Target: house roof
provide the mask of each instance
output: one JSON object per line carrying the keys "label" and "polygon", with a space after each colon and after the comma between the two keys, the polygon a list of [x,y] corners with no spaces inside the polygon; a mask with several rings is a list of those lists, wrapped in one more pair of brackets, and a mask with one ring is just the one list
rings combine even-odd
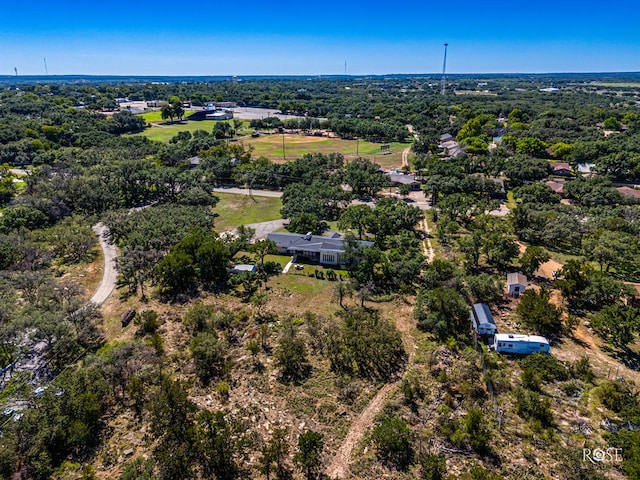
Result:
{"label": "house roof", "polygon": [[451,134],[447,133],[444,134],[440,136],[440,141],[443,142],[448,141],[446,140],[454,139],[454,138]]}
{"label": "house roof", "polygon": [[[285,248],[289,250],[294,250],[310,252],[331,251],[340,253],[344,251],[344,239],[338,238],[332,238],[316,235],[303,235],[295,233],[272,233],[268,235],[268,239],[274,241],[279,248]],[[373,246],[374,242],[357,240],[357,243],[361,246],[368,247]]]}
{"label": "house roof", "polygon": [[624,187],[618,187],[617,189],[621,194],[626,196],[633,197],[637,200],[640,200],[640,190],[635,189],[627,186],[622,186]]}
{"label": "house roof", "polygon": [[407,175],[394,173],[390,173],[389,175],[391,183],[396,183],[410,185],[420,184],[420,182],[416,180],[413,175]]}
{"label": "house roof", "polygon": [[514,272],[507,274],[507,284],[510,285],[517,284],[524,285],[526,286],[528,282],[526,276],[520,273]]}
{"label": "house roof", "polygon": [[571,167],[569,163],[565,162],[549,162],[551,165],[554,171],[563,170],[571,171]]}
{"label": "house roof", "polygon": [[482,303],[477,303],[472,306],[472,315],[475,321],[479,324],[490,323],[495,325],[495,322],[493,318],[489,308],[486,304]]}
{"label": "house roof", "polygon": [[564,185],[561,183],[556,182],[552,181],[548,181],[544,183],[556,193],[563,193],[564,191]]}

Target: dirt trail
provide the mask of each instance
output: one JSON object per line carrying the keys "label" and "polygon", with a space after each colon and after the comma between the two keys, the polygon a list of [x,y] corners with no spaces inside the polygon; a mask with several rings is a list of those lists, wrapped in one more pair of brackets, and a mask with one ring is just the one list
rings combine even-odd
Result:
{"label": "dirt trail", "polygon": [[[334,479],[336,478],[341,479],[350,476],[349,463],[350,465],[353,450],[358,444],[366,432],[372,425],[375,417],[382,408],[387,398],[395,389],[400,384],[401,378],[392,383],[384,385],[352,424],[343,442],[337,451],[325,472],[328,477]],[[409,316],[405,313],[397,316],[395,321],[396,327],[401,333],[408,356],[407,366],[405,372],[411,368],[415,351],[415,343],[411,331],[413,324]]]}
{"label": "dirt trail", "polygon": [[397,386],[399,382],[393,382],[382,387],[356,420],[352,424],[342,444],[339,448],[326,470],[326,475],[330,478],[344,478],[350,474],[349,466],[352,452],[362,438],[366,430],[371,426],[376,415],[381,409],[387,397],[393,389]]}
{"label": "dirt trail", "polygon": [[408,156],[410,152],[410,147],[408,147],[404,149],[402,153],[402,167],[407,166],[409,166],[408,157]]}
{"label": "dirt trail", "polygon": [[422,242],[423,251],[428,263],[432,262],[435,256],[435,253],[430,240],[430,230],[427,222],[425,217],[422,222],[426,236],[426,240]]}
{"label": "dirt trail", "polygon": [[[411,150],[411,147],[408,147],[403,150],[402,155],[402,167],[407,166],[409,166],[408,156]],[[418,135],[415,131],[412,125],[406,125],[406,127],[411,135],[415,138],[416,142],[419,139]]]}
{"label": "dirt trail", "polygon": [[100,285],[89,301],[101,306],[115,288],[117,279],[117,272],[115,266],[117,255],[116,249],[109,237],[109,230],[104,224],[98,223],[92,227],[98,237],[101,248],[103,252],[104,262],[103,276]]}
{"label": "dirt trail", "polygon": [[574,361],[584,356],[588,356],[595,371],[599,366],[600,370],[595,372],[606,377],[610,378],[615,378],[621,376],[636,382],[640,382],[640,372],[633,370],[629,368],[621,362],[610,356],[601,350],[600,346],[603,342],[592,334],[587,327],[581,324],[576,327],[573,331],[573,339],[569,336],[561,347],[559,347],[556,353],[559,359]]}

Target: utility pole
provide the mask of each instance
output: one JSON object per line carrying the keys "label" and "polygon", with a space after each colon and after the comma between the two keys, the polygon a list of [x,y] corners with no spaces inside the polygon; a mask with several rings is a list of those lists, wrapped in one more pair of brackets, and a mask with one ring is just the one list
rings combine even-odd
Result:
{"label": "utility pole", "polygon": [[285,141],[285,136],[284,127],[283,129],[282,137],[283,153],[283,160],[286,161]]}
{"label": "utility pole", "polygon": [[444,97],[445,93],[446,81],[446,69],[447,51],[448,43],[445,43],[444,46],[445,48],[444,53],[444,57],[442,74],[441,89],[441,93]]}

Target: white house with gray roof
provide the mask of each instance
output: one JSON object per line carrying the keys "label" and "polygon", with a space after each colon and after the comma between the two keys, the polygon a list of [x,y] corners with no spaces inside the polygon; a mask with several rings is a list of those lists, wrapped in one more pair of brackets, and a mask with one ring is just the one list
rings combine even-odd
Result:
{"label": "white house with gray roof", "polygon": [[[268,235],[268,239],[273,241],[277,245],[278,253],[289,255],[297,255],[322,264],[335,265],[342,263],[342,256],[345,252],[345,240],[337,236],[328,237],[309,234],[303,235],[295,233],[272,233]],[[368,247],[373,246],[374,242],[360,240],[356,242],[361,246]]]}

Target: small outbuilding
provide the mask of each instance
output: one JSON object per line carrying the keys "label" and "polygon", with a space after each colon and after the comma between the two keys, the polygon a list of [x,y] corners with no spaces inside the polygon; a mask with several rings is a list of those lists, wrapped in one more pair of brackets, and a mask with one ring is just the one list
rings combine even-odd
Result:
{"label": "small outbuilding", "polygon": [[472,328],[475,334],[485,337],[495,335],[497,328],[489,308],[485,303],[477,303],[472,306],[470,321]]}
{"label": "small outbuilding", "polygon": [[494,336],[494,348],[496,352],[503,353],[528,355],[535,353],[549,353],[550,350],[549,341],[545,338],[541,336],[533,335],[499,333]]}
{"label": "small outbuilding", "polygon": [[507,274],[507,282],[506,282],[508,294],[514,296],[518,296],[526,290],[528,282],[526,276],[520,273],[515,272]]}

